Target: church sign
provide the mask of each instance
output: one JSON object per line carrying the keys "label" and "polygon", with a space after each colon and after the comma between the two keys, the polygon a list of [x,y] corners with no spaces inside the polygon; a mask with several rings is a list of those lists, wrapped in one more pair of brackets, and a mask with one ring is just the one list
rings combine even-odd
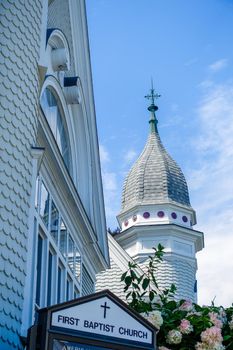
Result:
{"label": "church sign", "polygon": [[37,337],[35,349],[52,350],[100,350],[125,349],[152,350],[156,349],[156,329],[142,317],[131,309],[111,292],[107,290],[92,295],[49,307],[49,308],[39,310],[39,321],[37,326]]}

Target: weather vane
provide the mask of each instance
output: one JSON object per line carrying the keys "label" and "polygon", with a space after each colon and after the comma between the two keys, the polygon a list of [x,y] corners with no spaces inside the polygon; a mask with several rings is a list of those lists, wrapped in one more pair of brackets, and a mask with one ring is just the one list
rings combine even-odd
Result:
{"label": "weather vane", "polygon": [[161,95],[157,93],[156,94],[153,86],[153,80],[151,77],[151,85],[150,94],[149,94],[145,96],[144,97],[150,100],[151,100],[152,104],[153,106],[156,98],[157,100],[160,96],[161,98]]}

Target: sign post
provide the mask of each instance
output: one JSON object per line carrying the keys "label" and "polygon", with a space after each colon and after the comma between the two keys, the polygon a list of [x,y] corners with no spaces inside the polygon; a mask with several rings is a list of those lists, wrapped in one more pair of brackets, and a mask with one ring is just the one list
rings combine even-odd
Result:
{"label": "sign post", "polygon": [[29,337],[29,344],[36,343],[36,349],[45,350],[111,350],[115,349],[120,350],[130,350],[134,349],[143,350],[156,350],[156,335],[157,329],[137,313],[132,310],[123,302],[117,297],[109,291],[104,291],[81,298],[39,310],[39,317],[37,327],[36,342]]}

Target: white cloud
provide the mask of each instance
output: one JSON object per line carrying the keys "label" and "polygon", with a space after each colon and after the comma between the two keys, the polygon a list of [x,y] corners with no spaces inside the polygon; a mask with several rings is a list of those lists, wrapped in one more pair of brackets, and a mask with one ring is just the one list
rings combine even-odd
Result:
{"label": "white cloud", "polygon": [[233,281],[232,277],[233,265],[232,253],[233,241],[233,132],[233,84],[230,82],[223,85],[212,85],[202,100],[198,110],[200,137],[195,141],[196,152],[198,152],[199,166],[193,170],[188,182],[192,191],[193,206],[197,211],[197,217],[200,226],[196,229],[204,230],[206,246],[203,251],[198,254],[198,258],[199,270],[198,274],[199,284],[199,303],[209,304],[214,297],[216,304],[223,304],[228,307],[233,301]]}
{"label": "white cloud", "polygon": [[215,61],[215,62],[210,65],[209,64],[209,69],[213,72],[217,72],[223,69],[227,66],[228,62],[228,60],[226,59],[222,59]]}
{"label": "white cloud", "polygon": [[225,84],[227,85],[214,86],[210,91],[205,97],[202,104],[199,109],[199,113],[201,120],[201,125],[205,130],[203,134],[198,141],[200,146],[203,150],[210,151],[215,151],[220,157],[222,161],[230,151],[232,155],[233,137],[232,139],[233,125],[233,84]]}
{"label": "white cloud", "polygon": [[136,158],[137,154],[137,152],[133,149],[129,149],[131,150],[128,150],[124,156],[124,159],[125,163],[129,164],[130,163]]}
{"label": "white cloud", "polygon": [[224,233],[219,231],[221,237],[211,237],[212,232],[209,232],[205,240],[206,242],[205,251],[198,254],[198,265],[199,269],[198,274],[198,298],[200,304],[206,304],[210,305],[211,301],[215,298],[215,305],[231,306],[233,291],[232,280],[233,262],[232,255],[232,236],[225,236]]}

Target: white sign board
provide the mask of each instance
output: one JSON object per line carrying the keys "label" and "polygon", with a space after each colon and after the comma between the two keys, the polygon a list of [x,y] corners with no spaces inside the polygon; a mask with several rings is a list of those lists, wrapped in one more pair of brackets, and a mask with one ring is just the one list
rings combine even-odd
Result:
{"label": "white sign board", "polygon": [[57,311],[52,312],[51,326],[59,327],[65,329],[91,333],[109,337],[113,337],[142,343],[151,344],[153,340],[152,331],[137,320],[107,296],[104,296],[97,299],[86,302]]}

